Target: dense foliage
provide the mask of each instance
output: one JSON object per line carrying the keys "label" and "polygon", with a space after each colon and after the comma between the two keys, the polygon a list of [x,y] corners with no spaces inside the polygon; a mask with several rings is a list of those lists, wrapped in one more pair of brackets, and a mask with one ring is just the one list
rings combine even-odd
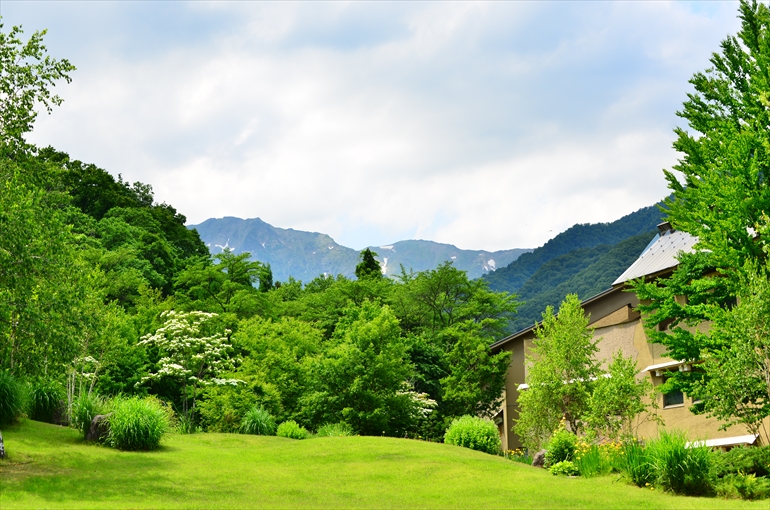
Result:
{"label": "dense foliage", "polygon": [[557,315],[551,306],[543,313],[543,321],[535,330],[536,338],[526,358],[527,370],[525,381],[528,387],[518,395],[519,412],[514,429],[527,447],[535,451],[553,435],[561,433],[567,426],[571,433],[590,433],[605,439],[633,436],[632,424],[636,420],[656,419],[656,414],[646,412],[654,405],[649,403],[652,389],[650,382],[636,380],[636,363],[618,351],[609,362],[606,371],[602,370],[601,361],[596,357],[599,339],[595,339],[576,294],[569,294],[561,305]]}
{"label": "dense foliage", "polygon": [[444,439],[445,443],[464,447],[483,452],[493,454],[499,453],[501,448],[500,441],[500,437],[497,426],[490,420],[472,416],[466,415],[452,421],[445,434]]}
{"label": "dense foliage", "polygon": [[[559,234],[541,247],[522,255],[510,264],[484,276],[493,290],[519,293],[528,282],[538,282],[533,277],[542,266],[552,260],[565,255],[577,249],[597,247],[601,245],[612,246],[631,237],[653,231],[663,216],[658,207],[650,206],[630,214],[611,223],[591,224],[578,224]],[[569,273],[571,277],[575,273]]]}
{"label": "dense foliage", "polygon": [[[84,432],[104,397],[123,395],[116,405],[127,416],[147,406],[139,397],[151,394],[174,406],[182,430],[253,431],[248,422],[258,407],[282,422],[292,421],[313,431],[330,422],[357,434],[409,435],[440,439],[447,425],[458,415],[490,413],[498,407],[510,353],[491,355],[486,347],[503,332],[518,306],[511,295],[491,292],[485,282],[473,281],[450,264],[418,273],[403,271],[398,281],[381,277],[380,267],[371,251],[363,252],[357,279],[321,276],[304,284],[293,279],[274,283],[271,267],[227,250],[212,257],[195,231],[185,228],[186,219],[168,204],[156,204],[150,185],[129,182],[51,148],[41,149],[22,142],[24,133],[31,131],[35,104],[47,107],[61,101],[47,92],[53,80],[68,80],[69,62],[47,58],[38,33],[25,45],[19,39],[19,28],[0,38],[0,86],[22,83],[12,108],[0,109],[3,134],[0,150],[0,370],[11,377],[36,381],[34,417],[52,420],[57,402],[66,402],[66,417]],[[117,413],[110,422],[121,423]]]}

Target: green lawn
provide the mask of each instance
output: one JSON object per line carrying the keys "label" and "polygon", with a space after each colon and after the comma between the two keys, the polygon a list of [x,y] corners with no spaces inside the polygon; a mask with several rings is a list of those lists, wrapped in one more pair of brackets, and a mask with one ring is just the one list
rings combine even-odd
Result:
{"label": "green lawn", "polygon": [[555,477],[545,471],[454,446],[401,439],[373,437],[321,438],[297,441],[282,438],[222,434],[168,435],[159,452],[123,452],[84,443],[75,430],[26,420],[3,431],[9,458],[0,462],[0,508],[142,508],[149,507],[220,508],[277,507],[458,508],[666,508],[768,508],[768,502],[749,503],[716,499],[677,497],[628,485],[614,477],[590,479]]}

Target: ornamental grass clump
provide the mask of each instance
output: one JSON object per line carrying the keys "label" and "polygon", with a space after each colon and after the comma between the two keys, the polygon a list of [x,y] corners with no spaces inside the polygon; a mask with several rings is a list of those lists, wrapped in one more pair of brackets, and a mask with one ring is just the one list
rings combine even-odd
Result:
{"label": "ornamental grass clump", "polygon": [[685,433],[681,431],[670,432],[662,431],[659,438],[650,442],[646,448],[649,461],[656,485],[664,489],[678,494],[689,495],[705,495],[712,492],[712,453],[708,447],[688,443]]}
{"label": "ornamental grass clump", "polygon": [[104,414],[106,407],[105,401],[100,397],[94,393],[82,393],[75,398],[72,404],[72,409],[70,419],[70,425],[82,432],[84,439],[88,434],[91,424],[94,417],[100,414]]}
{"label": "ornamental grass clump", "polygon": [[638,487],[645,487],[654,481],[652,465],[645,449],[635,438],[624,443],[619,463],[620,469],[629,481]]}
{"label": "ornamental grass clump", "polygon": [[247,411],[241,423],[240,433],[259,435],[276,435],[276,422],[272,415],[262,407],[257,405]]}
{"label": "ornamental grass clump", "polygon": [[350,436],[354,435],[354,432],[351,426],[345,422],[338,422],[340,423],[329,424],[325,424],[321,426],[318,430],[316,434],[317,437],[327,437]]}
{"label": "ornamental grass clump", "polygon": [[7,371],[0,371],[0,425],[11,424],[21,413],[23,405],[24,395],[22,386],[16,378]]}
{"label": "ornamental grass clump", "polygon": [[576,444],[576,449],[574,453],[574,463],[577,467],[581,476],[586,477],[600,476],[609,474],[614,471],[619,470],[619,466],[623,451],[621,443],[615,442],[604,443],[599,445],[579,439]]}
{"label": "ornamental grass clump", "polygon": [[28,417],[33,420],[49,423],[61,422],[64,411],[64,404],[65,394],[63,388],[59,385],[52,381],[42,380],[34,382],[30,385],[28,397]]}
{"label": "ornamental grass clump", "polygon": [[122,397],[116,397],[113,402],[112,409],[112,414],[109,419],[109,433],[107,441],[113,447],[124,450],[150,450],[158,448],[162,437],[169,427],[168,414],[156,399],[144,399],[137,397],[126,398]]}
{"label": "ornamental grass clump", "polygon": [[490,420],[466,415],[452,421],[445,434],[444,439],[445,443],[468,448],[492,454],[498,454],[501,449],[500,437],[497,426]]}
{"label": "ornamental grass clump", "polygon": [[303,427],[302,427],[292,420],[290,420],[280,424],[277,429],[276,434],[277,436],[282,437],[293,439],[299,439],[297,440],[305,439],[309,436],[309,432]]}

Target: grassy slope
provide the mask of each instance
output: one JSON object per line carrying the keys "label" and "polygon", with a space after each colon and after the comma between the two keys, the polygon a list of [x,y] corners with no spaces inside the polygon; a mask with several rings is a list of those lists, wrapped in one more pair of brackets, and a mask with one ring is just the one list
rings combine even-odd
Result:
{"label": "grassy slope", "polygon": [[540,508],[767,508],[767,502],[750,503],[712,499],[676,497],[627,485],[613,477],[590,479],[554,477],[544,471],[485,454],[447,445],[378,437],[325,438],[297,441],[280,438],[220,434],[168,435],[160,451],[143,453],[123,452],[84,444],[74,430],[28,421],[3,431],[10,459],[0,462],[0,508],[83,508],[204,507],[209,508],[244,507],[376,507],[487,508],[491,507]]}

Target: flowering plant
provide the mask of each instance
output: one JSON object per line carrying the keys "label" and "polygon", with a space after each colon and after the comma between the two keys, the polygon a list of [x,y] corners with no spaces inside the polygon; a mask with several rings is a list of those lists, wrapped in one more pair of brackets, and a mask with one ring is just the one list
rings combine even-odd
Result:
{"label": "flowering plant", "polygon": [[166,322],[152,334],[145,335],[139,343],[143,345],[155,344],[164,355],[158,362],[159,367],[157,371],[146,376],[138,384],[167,377],[178,380],[182,386],[182,414],[189,420],[194,408],[199,387],[210,385],[236,385],[244,381],[219,377],[222,373],[233,369],[235,360],[229,356],[233,348],[228,342],[230,331],[226,329],[207,336],[203,334],[204,326],[218,315],[201,311],[181,312],[171,310],[165,311],[160,315]]}

